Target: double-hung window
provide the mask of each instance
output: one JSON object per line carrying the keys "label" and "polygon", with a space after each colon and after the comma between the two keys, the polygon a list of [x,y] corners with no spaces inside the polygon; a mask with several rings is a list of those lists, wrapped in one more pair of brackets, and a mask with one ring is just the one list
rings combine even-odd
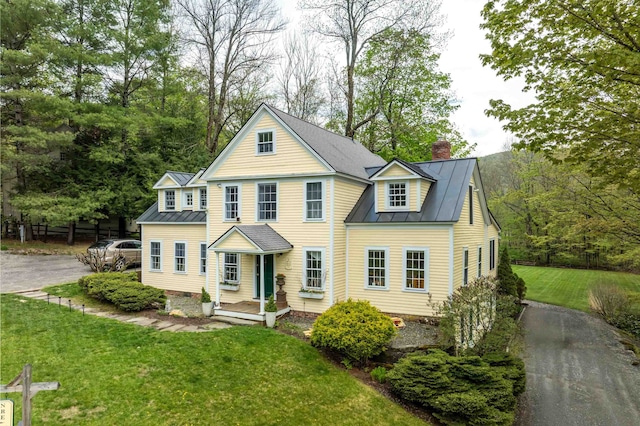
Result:
{"label": "double-hung window", "polygon": [[318,249],[305,249],[305,265],[304,269],[305,275],[305,288],[314,289],[323,289],[323,251]]}
{"label": "double-hung window", "polygon": [[482,276],[482,247],[478,247],[478,255],[477,262],[478,260],[477,272],[477,276],[480,277]]}
{"label": "double-hung window", "polygon": [[495,267],[495,239],[491,239],[489,242],[489,269],[494,271]]}
{"label": "double-hung window", "polygon": [[305,219],[311,221],[324,219],[323,208],[323,182],[307,182],[305,186],[305,211],[306,209]]}
{"label": "double-hung window", "polygon": [[200,244],[200,274],[206,274],[207,260],[207,244],[202,242]]}
{"label": "double-hung window", "polygon": [[239,280],[239,255],[236,253],[224,253],[224,263],[223,278],[225,282],[230,282],[237,283]]}
{"label": "double-hung window", "polygon": [[186,242],[175,242],[174,249],[174,262],[175,260],[174,268],[174,272],[181,273],[186,273]]}
{"label": "double-hung window", "polygon": [[199,191],[199,196],[200,210],[206,210],[207,208],[207,188],[200,188]]}
{"label": "double-hung window", "polygon": [[175,210],[175,191],[173,190],[165,190],[165,210]]}
{"label": "double-hung window", "polygon": [[468,283],[469,277],[469,255],[468,248],[464,248],[463,251],[463,284],[465,287]]}
{"label": "double-hung window", "polygon": [[235,220],[239,215],[239,187],[234,185],[233,186],[229,185],[230,186],[225,186],[224,199],[224,220]]}
{"label": "double-hung window", "polygon": [[161,258],[161,242],[157,241],[150,241],[150,271],[161,271],[162,267]]}
{"label": "double-hung window", "polygon": [[258,200],[257,204],[258,220],[262,221],[277,220],[277,183],[262,183],[258,185]]}
{"label": "double-hung window", "polygon": [[261,131],[257,133],[256,148],[256,154],[261,155],[274,153],[275,149],[274,132],[272,131]]}
{"label": "double-hung window", "polygon": [[193,192],[191,191],[184,191],[183,204],[184,207],[193,207]]}
{"label": "double-hung window", "polygon": [[366,281],[366,288],[373,289],[388,289],[388,248],[366,248],[367,274]]}
{"label": "double-hung window", "polygon": [[404,289],[408,291],[428,291],[428,249],[424,248],[408,248],[404,250],[404,261],[405,265],[404,278]]}
{"label": "double-hung window", "polygon": [[387,192],[387,207],[391,209],[400,209],[408,207],[408,190],[406,182],[389,182],[386,184]]}

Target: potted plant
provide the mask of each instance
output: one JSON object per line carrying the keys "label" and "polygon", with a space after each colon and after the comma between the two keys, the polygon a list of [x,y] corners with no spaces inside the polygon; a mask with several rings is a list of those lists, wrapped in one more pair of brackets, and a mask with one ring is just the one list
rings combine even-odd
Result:
{"label": "potted plant", "polygon": [[211,299],[210,294],[206,291],[204,287],[203,286],[201,296],[202,308],[204,316],[208,317],[211,316],[211,313],[213,305]]}
{"label": "potted plant", "polygon": [[274,327],[276,319],[277,307],[276,303],[275,303],[273,295],[271,295],[267,303],[264,308],[265,309],[266,323],[267,327],[272,328]]}

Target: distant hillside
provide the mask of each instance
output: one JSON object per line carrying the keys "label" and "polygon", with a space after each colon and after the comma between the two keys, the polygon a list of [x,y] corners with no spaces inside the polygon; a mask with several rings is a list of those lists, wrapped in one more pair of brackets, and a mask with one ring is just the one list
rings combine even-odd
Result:
{"label": "distant hillside", "polygon": [[507,186],[507,181],[511,167],[511,161],[512,155],[510,151],[505,151],[478,158],[485,193],[488,199],[492,199],[492,194],[498,193],[502,193]]}

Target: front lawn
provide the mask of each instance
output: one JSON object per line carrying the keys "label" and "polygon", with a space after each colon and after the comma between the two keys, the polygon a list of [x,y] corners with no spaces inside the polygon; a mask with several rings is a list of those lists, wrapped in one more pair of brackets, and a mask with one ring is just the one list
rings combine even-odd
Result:
{"label": "front lawn", "polygon": [[[11,295],[2,295],[0,334],[2,342],[1,350],[0,383],[6,383],[17,375],[27,362],[33,365],[33,382],[60,381],[60,390],[39,392],[33,401],[34,424],[130,425],[216,425],[380,424],[417,425],[423,422],[329,363],[311,346],[294,338],[260,327],[239,327],[203,333],[170,333],[92,316],[44,302]],[[16,401],[16,417],[20,418],[20,394],[1,394]]]}
{"label": "front lawn", "polygon": [[512,266],[513,271],[525,280],[527,288],[526,299],[557,305],[588,312],[589,308],[589,290],[598,285],[616,285],[626,290],[640,293],[640,275],[618,272],[540,267],[524,266]]}

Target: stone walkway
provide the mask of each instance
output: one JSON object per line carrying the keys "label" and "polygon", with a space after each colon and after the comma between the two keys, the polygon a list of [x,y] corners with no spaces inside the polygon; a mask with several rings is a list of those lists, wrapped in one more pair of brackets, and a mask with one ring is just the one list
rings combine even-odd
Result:
{"label": "stone walkway", "polygon": [[[235,325],[254,325],[259,324],[254,321],[225,317],[218,317],[211,319],[209,323],[200,325],[189,325],[181,324],[168,314],[165,319],[160,320],[143,316],[135,316],[103,311],[95,308],[90,308],[84,307],[84,313],[87,314],[133,324],[145,327],[151,327],[160,331],[175,332],[203,332],[222,329],[229,328]],[[49,297],[50,303],[58,303],[58,296],[51,295],[40,290],[31,290],[29,291],[13,293],[21,296],[39,300],[47,301]],[[71,308],[79,311],[83,311],[83,306],[71,304]],[[63,298],[62,303],[65,307],[69,307],[68,300]]]}

